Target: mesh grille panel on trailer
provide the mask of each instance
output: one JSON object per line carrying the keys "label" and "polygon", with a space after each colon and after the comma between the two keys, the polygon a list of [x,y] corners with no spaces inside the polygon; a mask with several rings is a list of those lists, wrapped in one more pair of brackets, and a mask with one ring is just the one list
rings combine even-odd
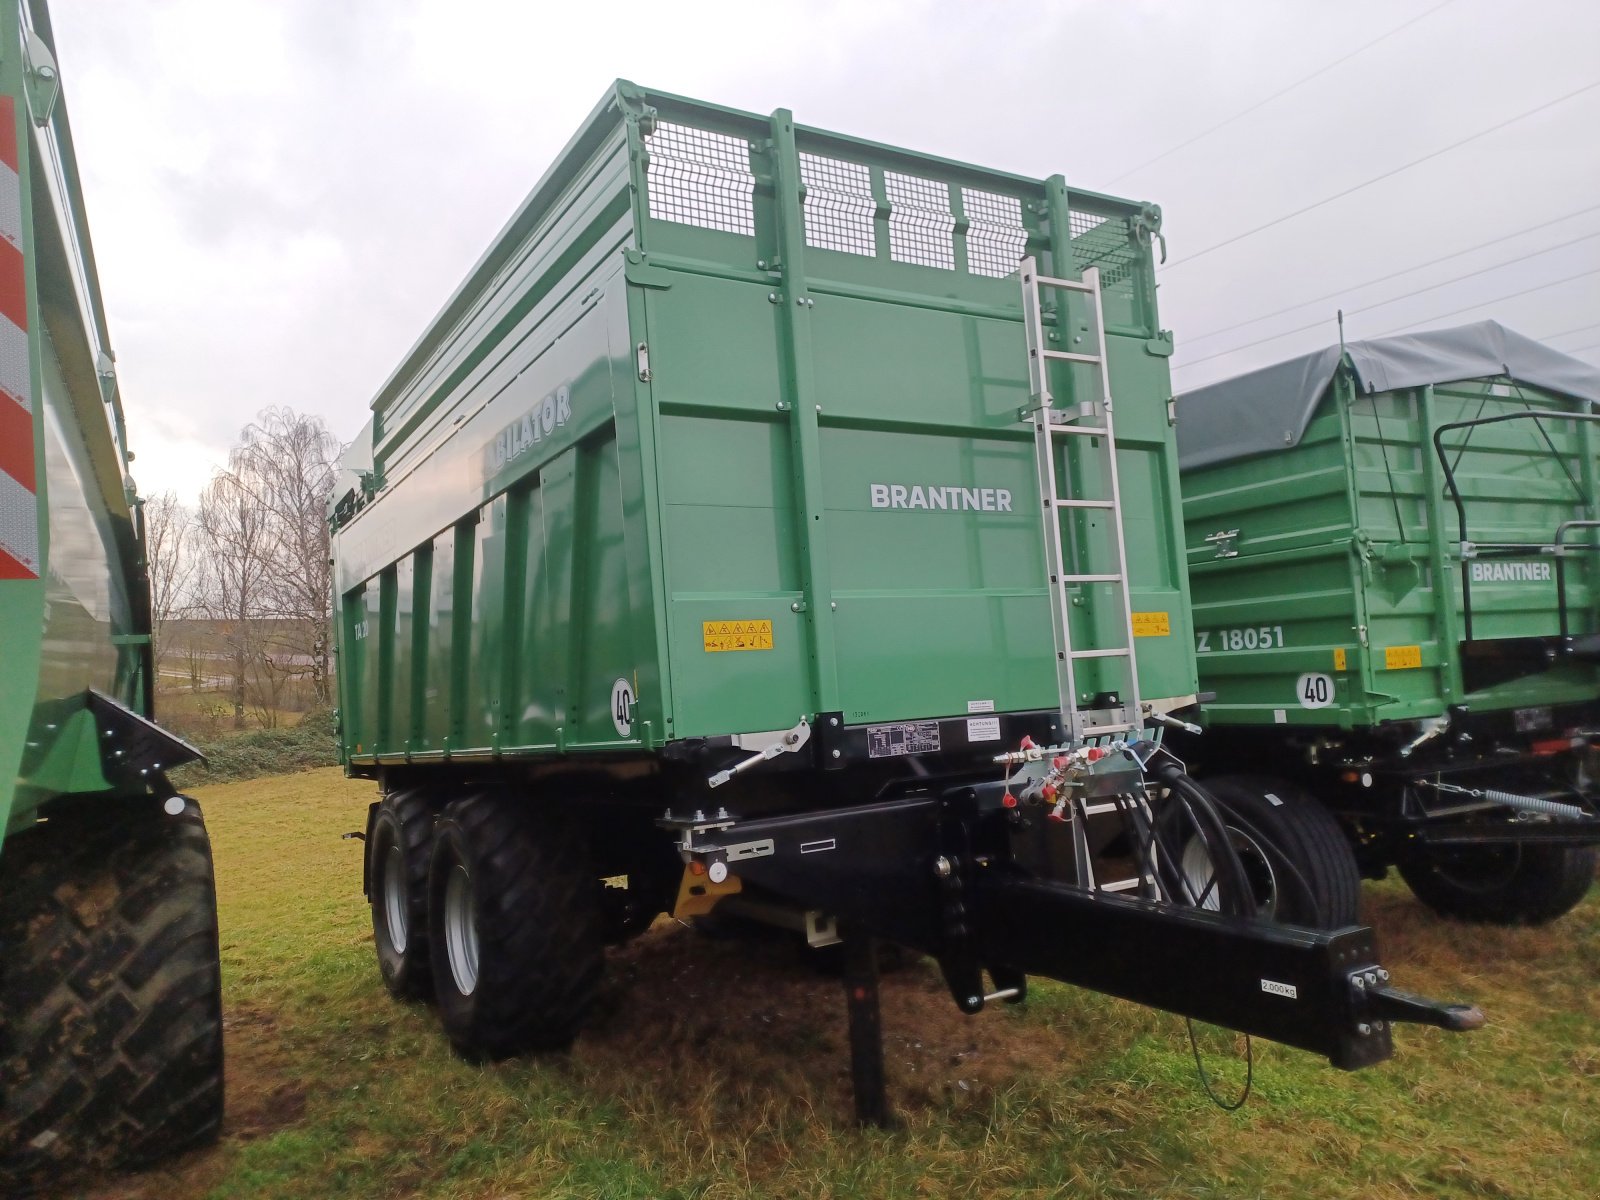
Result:
{"label": "mesh grille panel on trailer", "polygon": [[651,218],[738,234],[753,235],[755,231],[753,199],[754,179],[749,160],[749,144],[741,138],[662,121],[648,137],[649,214]]}
{"label": "mesh grille panel on trailer", "polygon": [[1017,271],[1027,245],[1027,232],[1022,221],[1021,203],[1019,198],[968,188],[963,190],[963,210],[969,226],[967,235],[968,269],[972,274],[1003,278]]}
{"label": "mesh grille panel on trailer", "polygon": [[1103,290],[1129,296],[1133,295],[1133,278],[1139,265],[1139,249],[1131,238],[1127,221],[1120,218],[1109,218],[1073,209],[1069,215],[1069,228],[1074,266],[1080,271],[1092,266],[1100,269]]}
{"label": "mesh grille panel on trailer", "polygon": [[876,206],[872,191],[870,170],[867,165],[800,152],[799,156],[802,179],[805,185],[804,210],[806,245],[872,257],[876,252],[874,217]]}
{"label": "mesh grille panel on trailer", "polygon": [[891,258],[897,261],[947,269],[955,268],[953,237],[955,222],[951,209],[948,184],[896,172],[884,171],[885,192],[891,206],[889,219]]}

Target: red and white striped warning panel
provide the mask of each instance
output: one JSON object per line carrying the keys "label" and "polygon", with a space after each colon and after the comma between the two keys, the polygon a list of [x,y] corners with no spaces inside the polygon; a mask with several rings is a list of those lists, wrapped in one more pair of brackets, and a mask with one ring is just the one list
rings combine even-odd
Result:
{"label": "red and white striped warning panel", "polygon": [[0,95],[0,579],[36,579],[40,572],[33,402],[31,383],[15,99]]}

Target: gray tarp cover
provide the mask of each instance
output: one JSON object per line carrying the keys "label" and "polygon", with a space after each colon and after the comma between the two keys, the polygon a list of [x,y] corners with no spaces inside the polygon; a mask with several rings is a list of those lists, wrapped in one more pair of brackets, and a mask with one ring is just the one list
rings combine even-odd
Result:
{"label": "gray tarp cover", "polygon": [[[1360,387],[1368,393],[1477,379],[1501,377],[1600,405],[1600,368],[1559,352],[1490,320],[1453,328],[1346,343]],[[1340,363],[1340,348],[1336,345],[1182,394],[1177,399],[1177,437],[1181,469],[1203,467],[1298,444],[1321,401]]]}

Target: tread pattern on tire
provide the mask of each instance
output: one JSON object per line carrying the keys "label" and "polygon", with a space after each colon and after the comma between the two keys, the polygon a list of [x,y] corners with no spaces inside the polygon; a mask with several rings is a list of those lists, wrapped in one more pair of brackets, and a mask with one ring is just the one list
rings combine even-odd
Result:
{"label": "tread pattern on tire", "polygon": [[[438,825],[430,887],[430,940],[436,993],[447,1032],[457,1052],[473,1060],[495,1060],[530,1051],[563,1049],[570,1045],[590,1011],[603,968],[603,927],[587,845],[580,827],[552,810],[535,808],[525,797],[487,791],[451,803]],[[450,972],[442,929],[443,875],[461,857],[472,881],[479,941],[478,982],[471,997],[462,997]]]}
{"label": "tread pattern on tire", "polygon": [[1499,886],[1467,888],[1439,873],[1427,859],[1399,864],[1399,873],[1418,899],[1443,916],[1470,922],[1506,925],[1541,925],[1557,919],[1581,902],[1594,882],[1600,853],[1595,847],[1547,846],[1521,846],[1521,857],[1511,877]]}
{"label": "tread pattern on tire", "polygon": [[381,802],[378,820],[391,819],[397,829],[407,876],[408,915],[407,948],[404,954],[384,954],[385,935],[381,929],[383,896],[382,840],[374,837],[370,851],[369,876],[374,882],[370,900],[381,975],[388,990],[399,999],[415,999],[431,994],[431,963],[428,945],[427,888],[437,806],[430,792],[422,788],[407,788],[388,793]]}
{"label": "tread pattern on tire", "polygon": [[[1349,841],[1335,817],[1312,795],[1289,781],[1246,775],[1208,777],[1203,783],[1225,807],[1241,806],[1243,817],[1278,844],[1278,848],[1297,867],[1312,890],[1316,912],[1307,909],[1303,890],[1292,883],[1280,886],[1280,894],[1290,902],[1287,910],[1280,909],[1280,919],[1332,929],[1359,923],[1361,875]],[[1282,803],[1273,806],[1267,795],[1277,796]]]}
{"label": "tread pattern on tire", "polygon": [[7,842],[0,911],[0,1181],[24,1188],[72,1168],[143,1164],[216,1139],[223,1114],[223,1060],[218,933],[210,847],[200,810],[191,799],[178,817],[164,813],[158,798],[97,802],[52,814],[51,821]]}

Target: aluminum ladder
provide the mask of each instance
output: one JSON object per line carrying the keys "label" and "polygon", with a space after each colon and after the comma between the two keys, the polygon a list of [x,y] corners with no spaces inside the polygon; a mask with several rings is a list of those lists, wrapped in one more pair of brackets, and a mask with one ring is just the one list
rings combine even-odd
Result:
{"label": "aluminum ladder", "polygon": [[[1020,268],[1031,402],[1022,417],[1032,422],[1045,543],[1058,688],[1064,732],[1073,746],[1097,737],[1139,732],[1143,728],[1117,464],[1112,397],[1106,360],[1106,338],[1099,269],[1087,268],[1081,281],[1039,275],[1034,257],[1027,256]],[[1118,592],[1121,644],[1079,648],[1073,645],[1069,588],[1081,585],[1110,585]],[[1044,334],[1042,290],[1085,294],[1092,308],[1093,354],[1050,348]],[[1114,571],[1088,572],[1069,560],[1063,549],[1062,516],[1072,510],[1100,510],[1108,515]],[[1083,452],[1098,446],[1103,478],[1109,480],[1110,496],[1086,496],[1074,493],[1075,479],[1068,479],[1064,495],[1056,467],[1056,441],[1061,438],[1079,438]],[[1059,409],[1049,385],[1050,362],[1088,365],[1099,378],[1099,397]],[[1096,697],[1079,697],[1077,664],[1092,659],[1121,661],[1123,682],[1112,703],[1096,703]],[[1057,327],[1065,333],[1067,304],[1058,306]],[[1088,547],[1075,545],[1074,559],[1088,558]],[[1070,475],[1072,454],[1063,455]]]}

